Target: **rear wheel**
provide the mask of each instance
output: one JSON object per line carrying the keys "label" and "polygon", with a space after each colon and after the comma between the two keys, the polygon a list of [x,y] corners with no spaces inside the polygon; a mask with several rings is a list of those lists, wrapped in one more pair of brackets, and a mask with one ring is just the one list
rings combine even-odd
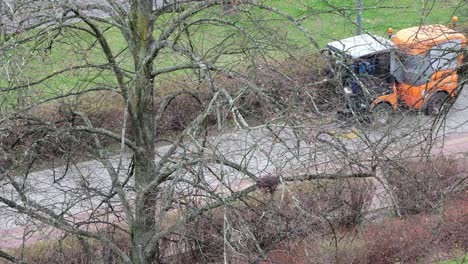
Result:
{"label": "rear wheel", "polygon": [[447,105],[448,99],[449,99],[449,95],[447,93],[443,92],[437,92],[431,96],[428,100],[426,106],[424,110],[426,115],[437,115],[444,111]]}
{"label": "rear wheel", "polygon": [[390,104],[385,102],[381,102],[376,105],[371,109],[372,115],[372,120],[374,125],[388,125],[394,113],[394,109],[393,108]]}

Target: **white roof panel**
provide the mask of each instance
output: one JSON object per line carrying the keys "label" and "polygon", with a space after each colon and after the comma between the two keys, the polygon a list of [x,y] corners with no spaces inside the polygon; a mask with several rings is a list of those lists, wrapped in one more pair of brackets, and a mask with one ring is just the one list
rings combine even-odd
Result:
{"label": "white roof panel", "polygon": [[366,34],[355,36],[341,40],[331,42],[327,44],[328,48],[332,48],[339,51],[346,53],[352,57],[357,58],[391,50],[393,47],[393,43],[387,39],[379,36],[372,35]]}

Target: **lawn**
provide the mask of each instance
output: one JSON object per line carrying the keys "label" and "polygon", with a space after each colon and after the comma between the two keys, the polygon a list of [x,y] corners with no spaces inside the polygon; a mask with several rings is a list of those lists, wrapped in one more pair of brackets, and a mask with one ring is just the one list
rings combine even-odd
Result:
{"label": "lawn", "polygon": [[468,263],[468,255],[464,255],[464,256],[452,260],[439,262],[438,264],[464,264]]}
{"label": "lawn", "polygon": [[[423,24],[434,24],[438,23],[447,24],[454,15],[458,15],[462,23],[465,19],[462,15],[462,9],[467,7],[465,2],[462,7],[457,4],[461,1],[430,1],[426,0],[422,1],[404,0],[397,1],[393,0],[363,0],[363,18],[362,23],[363,31],[367,31],[375,34],[384,35],[388,27],[392,27],[396,31],[409,27],[417,26]],[[304,23],[306,28],[315,36],[317,40],[322,46],[331,41],[354,35],[356,31],[357,0],[334,0],[324,1],[310,0],[306,1],[286,0],[270,0],[269,2],[274,6],[279,8],[296,17],[310,16]],[[332,9],[340,11],[330,12]],[[331,3],[328,5],[324,2]]]}

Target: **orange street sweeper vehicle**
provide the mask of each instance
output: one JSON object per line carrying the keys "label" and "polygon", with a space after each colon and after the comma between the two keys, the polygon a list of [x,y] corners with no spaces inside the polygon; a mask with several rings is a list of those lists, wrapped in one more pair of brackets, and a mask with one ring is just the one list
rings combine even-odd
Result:
{"label": "orange street sweeper vehicle", "polygon": [[369,34],[360,35],[328,43],[325,50],[332,60],[335,66],[334,73],[339,74],[343,93],[347,99],[347,108],[353,113],[362,113],[364,109],[374,112],[387,112],[402,107],[423,111],[427,114],[435,115],[439,113],[447,101],[456,96],[458,84],[458,71],[462,63],[466,40],[464,35],[449,27],[437,24],[409,28],[401,30],[394,34],[392,29],[388,30],[390,40],[377,36]]}
{"label": "orange street sweeper vehicle", "polygon": [[411,109],[422,110],[427,114],[435,115],[439,113],[445,103],[456,96],[458,84],[458,70],[462,64],[463,56],[462,51],[466,45],[466,40],[464,35],[454,30],[442,25],[427,25],[429,26],[414,27],[401,30],[391,37],[393,43],[395,48],[391,56],[390,67],[390,71],[394,79],[391,93],[379,96],[372,102],[371,107],[375,110],[379,108],[390,107],[395,109],[402,103]]}

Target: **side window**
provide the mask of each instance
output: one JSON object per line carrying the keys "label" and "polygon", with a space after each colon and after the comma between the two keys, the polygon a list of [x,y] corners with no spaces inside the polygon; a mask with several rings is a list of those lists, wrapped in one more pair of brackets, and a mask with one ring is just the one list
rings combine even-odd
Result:
{"label": "side window", "polygon": [[405,63],[406,68],[405,73],[406,71],[405,78],[405,83],[411,84],[417,86],[425,84],[429,79],[435,71],[431,66],[431,62],[432,62],[428,53],[422,54],[407,57]]}
{"label": "side window", "polygon": [[458,55],[462,48],[462,44],[460,38],[455,40],[451,40],[446,42],[440,43],[432,47],[430,51],[430,55],[432,64],[432,68],[436,71],[447,70],[456,68],[458,64]]}

